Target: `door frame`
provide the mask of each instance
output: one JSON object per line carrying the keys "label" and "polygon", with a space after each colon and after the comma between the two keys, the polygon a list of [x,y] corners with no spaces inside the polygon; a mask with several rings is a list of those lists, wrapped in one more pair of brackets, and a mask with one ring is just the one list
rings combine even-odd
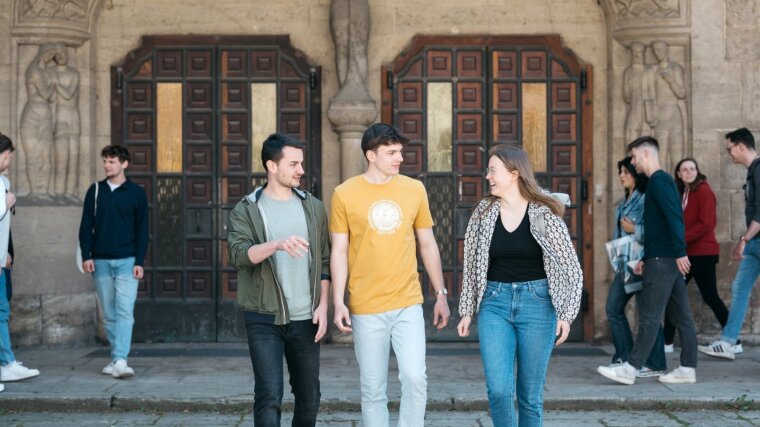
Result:
{"label": "door frame", "polygon": [[584,275],[584,296],[581,307],[583,315],[583,341],[592,342],[594,335],[594,269],[593,210],[593,198],[590,193],[594,187],[593,178],[593,70],[591,65],[582,63],[574,52],[564,46],[560,35],[472,35],[450,36],[416,35],[391,64],[381,66],[381,112],[382,122],[393,123],[394,88],[395,84],[394,78],[409,61],[428,47],[435,46],[445,47],[466,46],[533,46],[546,48],[554,55],[564,61],[574,75],[582,76],[580,84],[580,111],[581,115],[580,136],[582,159],[579,173],[583,182],[580,194],[579,213],[581,217],[583,241],[582,253],[583,257],[582,267]]}

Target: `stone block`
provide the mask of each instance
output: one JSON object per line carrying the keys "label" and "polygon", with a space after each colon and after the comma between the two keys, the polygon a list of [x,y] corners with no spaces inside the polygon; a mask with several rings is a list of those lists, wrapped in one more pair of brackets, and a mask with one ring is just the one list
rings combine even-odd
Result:
{"label": "stone block", "polygon": [[[742,74],[742,91],[743,95],[741,99],[741,125],[750,128],[760,128],[760,98],[760,70],[757,68],[760,67],[760,61],[753,61],[751,62],[744,62],[741,64]],[[760,31],[755,35],[760,38]]]}
{"label": "stone block", "polygon": [[74,344],[88,343],[92,342],[96,332],[96,321],[97,311],[95,293],[79,293],[81,294],[58,295],[42,295],[42,341],[44,345]]}
{"label": "stone block", "polygon": [[739,238],[747,229],[744,211],[746,205],[743,191],[732,191],[730,195],[731,205],[731,229],[729,239],[734,242],[738,240]]}
{"label": "stone block", "polygon": [[700,137],[694,136],[692,144],[692,152],[691,156],[698,162],[701,173],[707,176],[707,180],[715,192],[720,184],[720,166],[721,152],[724,151],[724,146],[716,142],[711,132],[705,137]]}
{"label": "stone block", "polygon": [[726,26],[728,31],[732,31],[733,27],[742,26],[755,26],[756,22],[760,17],[760,7],[756,0],[726,0]]}
{"label": "stone block", "polygon": [[41,299],[39,295],[14,295],[11,301],[11,316],[9,325],[11,336],[11,341],[14,346],[19,346],[38,345],[42,343]]}
{"label": "stone block", "polygon": [[760,58],[760,34],[756,27],[734,27],[726,29],[726,60],[756,60]]}
{"label": "stone block", "polygon": [[730,240],[731,236],[731,224],[734,213],[732,212],[731,199],[731,193],[727,190],[715,189],[717,201],[717,215],[716,238],[719,242]]}

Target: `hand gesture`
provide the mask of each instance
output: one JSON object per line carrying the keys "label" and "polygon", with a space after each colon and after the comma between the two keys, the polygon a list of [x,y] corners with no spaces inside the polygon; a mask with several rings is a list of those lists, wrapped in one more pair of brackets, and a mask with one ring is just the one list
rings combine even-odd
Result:
{"label": "hand gesture", "polygon": [[565,342],[569,335],[570,330],[570,326],[569,322],[562,320],[558,320],[557,322],[555,335],[556,339],[555,341],[555,345],[558,346]]}
{"label": "hand gesture", "polygon": [[746,242],[743,238],[737,244],[732,252],[731,259],[735,261],[741,261],[744,257],[743,253],[745,248]]}
{"label": "hand gesture", "polygon": [[312,322],[313,324],[318,325],[317,332],[315,336],[314,343],[318,342],[326,333],[327,329],[327,304],[320,304],[314,312]]}
{"label": "hand gesture", "polygon": [[460,337],[465,337],[469,336],[470,332],[471,316],[463,316],[460,321],[457,327],[457,330]]}
{"label": "hand gesture", "polygon": [[340,303],[336,303],[334,309],[334,323],[340,331],[345,332],[351,332],[351,321],[349,311],[345,304]]}
{"label": "hand gesture", "polygon": [[15,204],[16,200],[16,196],[11,192],[6,192],[5,197],[6,206],[6,210],[10,210]]}
{"label": "hand gesture", "polygon": [[620,221],[620,226],[626,233],[631,234],[635,232],[635,225],[633,221],[627,217],[623,217]]}
{"label": "hand gesture", "polygon": [[446,295],[442,295],[437,298],[436,303],[434,307],[433,318],[433,325],[437,327],[438,330],[440,330],[447,326],[450,318],[450,312],[447,300]]}
{"label": "hand gesture", "polygon": [[307,240],[301,237],[296,235],[291,236],[286,238],[279,239],[277,242],[277,250],[281,250],[287,252],[291,257],[298,258],[302,257],[308,253],[309,244]]}

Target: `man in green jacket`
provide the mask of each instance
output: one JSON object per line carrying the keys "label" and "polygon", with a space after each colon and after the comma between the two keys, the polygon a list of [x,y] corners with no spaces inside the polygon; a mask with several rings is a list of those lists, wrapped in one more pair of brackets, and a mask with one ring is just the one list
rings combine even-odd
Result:
{"label": "man in green jacket", "polygon": [[297,189],[304,172],[303,165],[305,144],[285,135],[271,134],[263,144],[261,159],[267,173],[267,183],[242,199],[231,212],[229,219],[229,261],[238,271],[238,285],[237,302],[243,311],[255,381],[254,426],[279,427],[283,394],[283,355],[287,361],[291,384],[295,399],[293,426],[315,426],[320,400],[319,377],[319,341],[327,331],[327,303],[330,283],[329,272],[329,238],[326,213],[322,202],[307,192]]}

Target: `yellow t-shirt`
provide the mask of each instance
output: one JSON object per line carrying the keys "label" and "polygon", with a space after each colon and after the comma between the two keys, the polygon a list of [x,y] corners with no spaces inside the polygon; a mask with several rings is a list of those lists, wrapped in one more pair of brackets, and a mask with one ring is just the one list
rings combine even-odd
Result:
{"label": "yellow t-shirt", "polygon": [[332,199],[330,229],[332,233],[349,234],[348,264],[349,268],[348,286],[348,307],[353,314],[375,314],[411,306],[423,302],[417,267],[415,229],[432,228],[433,222],[424,185],[420,182],[402,175],[395,176],[386,184],[372,184],[360,175],[347,180],[336,188]]}

